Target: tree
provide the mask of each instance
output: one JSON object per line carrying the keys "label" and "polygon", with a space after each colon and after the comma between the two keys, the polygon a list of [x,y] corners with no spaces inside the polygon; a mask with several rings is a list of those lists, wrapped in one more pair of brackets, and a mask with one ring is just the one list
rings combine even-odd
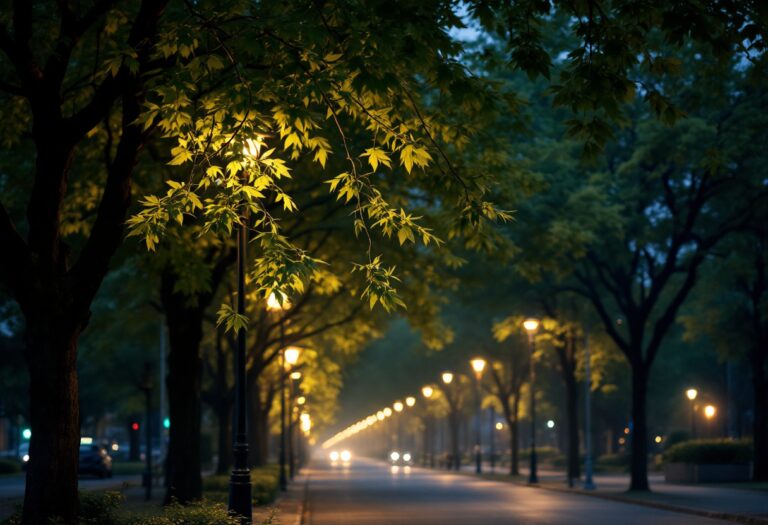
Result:
{"label": "tree", "polygon": [[[77,339],[88,323],[90,305],[109,267],[110,258],[120,243],[130,196],[132,171],[148,131],[133,125],[141,112],[146,85],[166,63],[152,52],[159,39],[159,22],[167,2],[145,2],[120,12],[124,23],[119,23],[111,1],[97,1],[79,13],[63,2],[56,9],[15,1],[12,12],[5,12],[0,23],[0,44],[4,117],[11,113],[18,119],[13,131],[30,134],[22,140],[28,154],[24,165],[34,180],[26,196],[26,220],[22,222],[18,208],[0,207],[0,240],[5,248],[0,263],[0,276],[4,286],[19,304],[26,320],[26,355],[30,376],[30,416],[32,433],[23,516],[23,523],[41,523],[55,515],[72,522],[77,511],[77,451],[79,445],[77,359]],[[79,149],[95,144],[105,153],[97,172],[99,192],[93,222],[74,250],[67,240],[65,199],[68,187],[87,169],[88,161],[78,156]],[[104,73],[101,49],[114,57],[109,70]],[[119,53],[129,48],[127,56]]]}

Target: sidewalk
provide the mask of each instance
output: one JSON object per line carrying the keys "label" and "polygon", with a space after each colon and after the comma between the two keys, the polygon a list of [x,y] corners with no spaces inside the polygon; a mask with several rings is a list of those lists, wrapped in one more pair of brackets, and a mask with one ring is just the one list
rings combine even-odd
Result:
{"label": "sidewalk", "polygon": [[[293,480],[288,486],[287,491],[279,496],[275,503],[267,507],[260,507],[254,508],[253,519],[253,524],[258,525],[265,523],[278,523],[281,525],[301,525],[303,522],[303,515],[305,508],[306,491],[309,477],[303,474],[295,476]],[[272,516],[277,521],[269,521]]]}
{"label": "sidewalk", "polygon": [[[538,474],[540,488],[581,494],[687,513],[708,517],[728,520],[755,525],[768,525],[768,491],[738,488],[729,488],[702,484],[698,485],[667,484],[662,473],[649,473],[651,492],[645,493],[628,492],[629,474],[596,474],[593,479],[597,489],[589,491],[583,489],[583,480],[574,480],[574,488],[569,488],[563,472],[549,469],[539,469]],[[487,479],[527,484],[528,469],[521,468],[521,477],[510,478],[503,469],[499,468],[492,474],[488,465],[484,465],[483,477]],[[462,468],[462,472],[473,472],[474,468]]]}

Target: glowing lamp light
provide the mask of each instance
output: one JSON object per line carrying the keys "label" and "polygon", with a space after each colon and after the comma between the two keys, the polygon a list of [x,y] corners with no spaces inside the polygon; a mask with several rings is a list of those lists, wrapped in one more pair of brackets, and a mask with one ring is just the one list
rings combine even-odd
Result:
{"label": "glowing lamp light", "polygon": [[384,412],[385,417],[390,417],[392,414],[393,413],[391,408],[387,407],[383,409],[383,414]]}
{"label": "glowing lamp light", "polygon": [[496,429],[498,430],[502,430],[504,427],[503,423],[499,422],[497,422],[495,426]]}
{"label": "glowing lamp light", "polygon": [[424,386],[421,390],[423,396],[428,399],[433,395],[434,391],[432,387],[430,386]]}
{"label": "glowing lamp light", "polygon": [[404,406],[402,402],[398,401],[396,401],[393,405],[393,407],[396,412],[400,412],[403,410]]}
{"label": "glowing lamp light", "polygon": [[697,398],[698,392],[695,388],[690,388],[686,390],[686,396],[689,400],[693,401]]}
{"label": "glowing lamp light", "polygon": [[410,396],[406,398],[405,403],[408,407],[412,407],[415,405],[416,401],[415,397],[411,396]]}
{"label": "glowing lamp light", "polygon": [[446,384],[451,384],[451,381],[452,383],[454,377],[453,373],[449,372],[446,372],[442,373],[442,381]]}
{"label": "glowing lamp light", "polygon": [[715,406],[713,405],[706,405],[704,408],[704,414],[707,419],[711,419],[715,416],[717,411]]}
{"label": "glowing lamp light", "polygon": [[23,438],[28,440],[29,439],[31,438],[31,429],[27,428],[25,428],[24,430],[23,428],[22,434]]}
{"label": "glowing lamp light", "polygon": [[386,416],[385,416],[383,411],[378,411],[376,414],[376,416],[377,420],[381,421],[385,419]]}
{"label": "glowing lamp light", "polygon": [[111,450],[117,452],[119,450],[119,446],[118,443],[113,443],[111,446]]}
{"label": "glowing lamp light", "polygon": [[549,429],[553,429],[555,426],[555,421],[551,419],[549,420],[548,420],[546,424]]}
{"label": "glowing lamp light", "polygon": [[245,142],[243,148],[243,156],[250,157],[255,159],[260,156],[260,151],[263,145],[264,145],[263,138],[258,136],[254,139],[248,138]]}
{"label": "glowing lamp light", "polygon": [[301,379],[302,376],[301,372],[296,371],[296,372],[291,373],[290,378],[297,381],[297,380]]}
{"label": "glowing lamp light", "polygon": [[304,396],[299,396],[297,400],[297,404],[300,405],[304,405],[306,402],[306,397]]}
{"label": "glowing lamp light", "polygon": [[654,439],[655,443],[659,444],[662,443],[663,439],[663,437],[659,435],[656,435]]}
{"label": "glowing lamp light", "polygon": [[475,358],[469,361],[473,370],[478,377],[482,374],[486,366],[486,361],[481,358]]}
{"label": "glowing lamp light", "polygon": [[271,292],[267,299],[267,310],[272,311],[278,311],[290,309],[291,305],[286,296],[281,292],[276,292],[280,295],[279,299],[275,292]]}
{"label": "glowing lamp light", "polygon": [[287,365],[292,366],[296,364],[299,358],[301,351],[298,347],[289,347],[284,350],[284,355],[285,361]]}
{"label": "glowing lamp light", "polygon": [[523,324],[524,329],[530,334],[534,333],[538,330],[539,324],[540,324],[538,320],[533,318],[529,318],[524,321]]}

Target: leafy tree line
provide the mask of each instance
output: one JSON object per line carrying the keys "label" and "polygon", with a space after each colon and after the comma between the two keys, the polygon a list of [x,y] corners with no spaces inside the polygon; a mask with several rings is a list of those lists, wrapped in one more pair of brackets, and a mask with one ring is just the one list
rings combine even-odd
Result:
{"label": "leafy tree line", "polygon": [[[395,267],[378,254],[380,245],[418,243],[426,250],[446,250],[440,240],[462,236],[469,245],[488,246],[492,222],[510,217],[489,195],[498,173],[471,161],[486,154],[474,143],[492,116],[514,104],[514,97],[500,97],[488,80],[474,75],[459,61],[464,45],[451,38],[447,30],[463,25],[454,2],[363,3],[201,2],[146,1],[125,5],[112,0],[96,0],[85,5],[18,2],[0,16],[0,86],[5,126],[2,185],[5,190],[0,215],[0,279],[23,313],[30,391],[31,446],[23,522],[39,523],[55,515],[72,522],[76,513],[78,422],[77,343],[89,320],[92,304],[127,229],[154,250],[178,234],[217,244],[245,221],[253,238],[249,276],[252,289],[261,294],[300,295],[323,261],[300,247],[283,228],[285,218],[302,215],[293,182],[309,161],[317,170],[336,157],[346,168],[327,172],[331,194],[349,206],[348,226],[360,237],[352,267],[365,281],[356,291],[370,306],[405,306]],[[636,11],[632,3],[607,6],[591,3],[558,6],[554,13],[573,39],[567,64],[553,85],[557,103],[578,113],[569,131],[583,139],[585,156],[593,158],[610,137],[606,124],[623,119],[625,102],[634,91],[628,76],[640,57],[653,78],[668,69],[668,62],[657,54],[659,34],[680,46],[690,36],[729,50],[739,45],[750,58],[763,47],[752,4],[715,9],[713,5],[679,7],[657,1]],[[169,396],[178,428],[194,427],[198,409],[177,413],[174,400],[191,394],[198,407],[200,323],[186,326],[178,314],[190,309],[196,320],[215,296],[215,286],[198,286],[194,304],[180,301],[176,278],[169,272],[162,288],[171,341]],[[542,44],[542,24],[553,16],[549,3],[469,2],[469,11],[489,30],[504,36],[513,64],[530,75],[547,74],[552,59]],[[663,92],[648,86],[645,97],[654,113],[670,121],[677,115]],[[159,160],[179,167],[163,189],[143,167]],[[132,185],[142,182],[142,206],[129,219]],[[212,283],[224,271],[219,253],[206,260]],[[243,330],[246,321],[223,307],[222,323]],[[186,364],[178,352],[189,345],[194,357]]]}

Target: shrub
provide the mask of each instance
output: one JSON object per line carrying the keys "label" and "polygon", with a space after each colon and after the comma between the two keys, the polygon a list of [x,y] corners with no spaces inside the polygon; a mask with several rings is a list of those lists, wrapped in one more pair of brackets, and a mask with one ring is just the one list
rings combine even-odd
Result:
{"label": "shrub", "polygon": [[[262,467],[258,467],[251,470],[252,495],[253,500],[256,505],[265,505],[274,501],[277,496],[279,488],[279,465],[267,465]],[[227,493],[229,489],[229,476],[225,475],[217,475],[204,478],[203,483],[203,489],[208,500],[216,502],[225,502]]]}
{"label": "shrub", "polygon": [[138,461],[114,461],[113,464],[113,475],[134,475],[143,473],[145,471],[146,465],[144,462]]}
{"label": "shrub", "polygon": [[21,464],[19,461],[12,459],[0,459],[0,474],[13,474],[21,472]]}
{"label": "shrub", "polygon": [[674,431],[669,434],[664,441],[665,448],[668,448],[676,444],[687,441],[691,439],[690,433],[687,431]]}
{"label": "shrub", "polygon": [[[536,450],[537,459],[542,460],[548,459],[559,456],[560,454],[559,450],[553,447],[545,446],[541,447],[537,447]],[[521,449],[519,453],[519,459],[529,459],[531,451],[530,449]]]}
{"label": "shrub", "polygon": [[199,503],[182,506],[177,504],[173,504],[165,507],[160,515],[148,517],[140,517],[130,518],[126,521],[126,525],[176,525],[180,524],[189,525],[240,525],[240,520],[229,515],[227,509],[226,505],[215,503],[207,503]]}
{"label": "shrub", "polygon": [[81,492],[79,494],[80,511],[79,516],[82,522],[95,525],[113,525],[115,522],[114,511],[118,509],[124,499],[123,495],[119,492],[113,492],[109,491],[101,492]]}
{"label": "shrub", "polygon": [[724,439],[696,440],[679,443],[666,450],[664,454],[664,462],[669,463],[720,464],[741,464],[748,463],[752,458],[752,448],[750,442]]}
{"label": "shrub", "polygon": [[630,456],[627,454],[606,454],[598,457],[595,462],[595,468],[607,470],[624,470],[628,469],[630,461]]}

